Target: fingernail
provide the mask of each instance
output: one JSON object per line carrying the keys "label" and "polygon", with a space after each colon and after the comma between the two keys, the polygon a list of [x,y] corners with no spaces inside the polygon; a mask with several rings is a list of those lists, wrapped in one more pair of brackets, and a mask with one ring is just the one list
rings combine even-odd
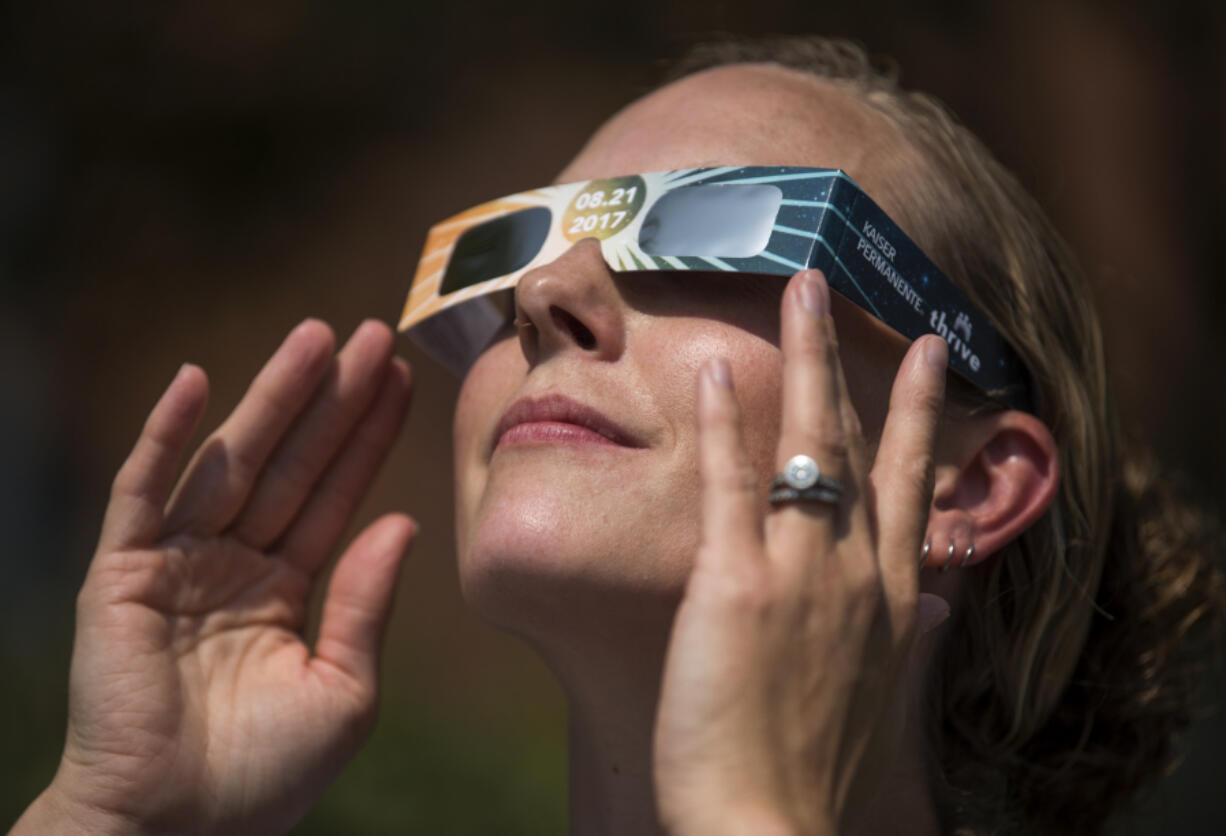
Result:
{"label": "fingernail", "polygon": [[918,601],[917,628],[919,635],[924,635],[930,632],[950,617],[950,607],[947,601],[938,595],[926,593],[920,593]]}
{"label": "fingernail", "polygon": [[716,384],[724,388],[731,388],[732,385],[730,367],[727,360],[722,357],[716,357],[710,359],[707,363],[707,372],[712,381]]}
{"label": "fingernail", "polygon": [[929,339],[924,349],[925,361],[937,372],[944,373],[947,367],[948,351],[948,345],[944,339],[939,338],[935,339]]}
{"label": "fingernail", "polygon": [[310,327],[315,323],[321,322],[317,317],[307,317],[296,326],[291,333],[296,334],[305,330]]}
{"label": "fingernail", "polygon": [[390,543],[394,545],[402,551],[406,548],[408,544],[417,533],[417,525],[415,521],[411,521],[408,526],[395,534],[395,537],[389,539]]}
{"label": "fingernail", "polygon": [[363,320],[355,330],[355,334],[362,332],[364,333],[374,331],[381,332],[386,330],[386,324],[374,317],[370,317]]}
{"label": "fingernail", "polygon": [[820,280],[816,271],[806,271],[801,280],[800,293],[802,305],[811,313],[819,317],[824,317],[829,307],[828,290],[824,282]]}

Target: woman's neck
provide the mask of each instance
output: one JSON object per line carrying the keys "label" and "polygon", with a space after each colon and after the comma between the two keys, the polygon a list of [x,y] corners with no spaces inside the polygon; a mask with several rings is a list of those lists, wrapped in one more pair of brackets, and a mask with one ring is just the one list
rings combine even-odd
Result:
{"label": "woman's neck", "polygon": [[575,708],[572,703],[570,726],[570,816],[572,836],[610,836],[614,834],[661,834],[656,809],[652,769],[652,743],[653,717],[633,719],[628,712],[612,717]]}
{"label": "woman's neck", "polygon": [[[550,654],[547,660],[563,682],[570,708],[569,735],[570,836],[613,836],[617,834],[664,834],[658,822],[653,777],[653,733],[667,636],[653,638],[639,634],[631,646],[590,648],[584,653]],[[897,758],[872,802],[849,830],[847,836],[895,835],[904,823],[906,832],[923,836],[940,832],[924,775],[921,736],[916,725],[910,725],[901,742]]]}
{"label": "woman's neck", "polygon": [[668,624],[648,631],[640,624],[602,636],[607,639],[546,651],[538,647],[566,690],[570,712],[569,729],[570,826],[571,836],[611,836],[615,834],[661,834],[655,803],[652,764],[652,742],[664,655],[667,644]]}

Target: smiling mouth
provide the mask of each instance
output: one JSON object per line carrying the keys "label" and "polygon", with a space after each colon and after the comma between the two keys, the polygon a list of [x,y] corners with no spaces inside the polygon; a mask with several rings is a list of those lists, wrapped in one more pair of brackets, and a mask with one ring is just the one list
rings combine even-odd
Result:
{"label": "smiling mouth", "polygon": [[499,422],[495,436],[495,449],[513,445],[532,444],[559,444],[600,445],[613,447],[644,448],[645,444],[597,410],[562,395],[550,395],[540,398],[523,398],[513,403]]}

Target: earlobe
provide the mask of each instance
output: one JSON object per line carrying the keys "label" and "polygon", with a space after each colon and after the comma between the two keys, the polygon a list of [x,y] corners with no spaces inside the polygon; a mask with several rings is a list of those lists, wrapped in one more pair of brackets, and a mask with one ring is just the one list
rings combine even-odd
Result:
{"label": "earlobe", "polygon": [[957,438],[952,440],[946,465],[938,466],[926,542],[930,551],[926,565],[942,568],[968,566],[985,560],[1036,522],[1047,511],[1059,487],[1059,461],[1055,442],[1046,426],[1034,416],[1014,410],[979,416],[960,426]]}

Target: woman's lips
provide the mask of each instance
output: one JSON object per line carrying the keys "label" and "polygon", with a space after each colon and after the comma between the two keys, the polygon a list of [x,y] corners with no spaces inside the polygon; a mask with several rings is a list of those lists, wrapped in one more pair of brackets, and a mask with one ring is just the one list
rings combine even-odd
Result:
{"label": "woman's lips", "polygon": [[495,447],[524,443],[594,444],[638,448],[646,446],[638,439],[597,410],[562,395],[550,395],[538,398],[522,398],[511,405],[498,424],[495,436]]}

